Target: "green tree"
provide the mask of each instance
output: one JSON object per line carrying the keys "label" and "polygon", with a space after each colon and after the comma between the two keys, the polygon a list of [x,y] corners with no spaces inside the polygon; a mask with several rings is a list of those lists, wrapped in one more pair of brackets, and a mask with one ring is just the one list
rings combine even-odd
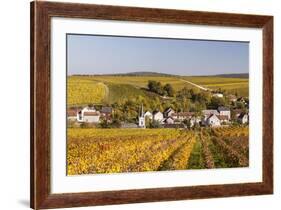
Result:
{"label": "green tree", "polygon": [[214,97],[212,97],[210,103],[208,105],[209,107],[215,109],[219,107],[220,106],[224,106],[226,105],[225,100],[224,98]]}
{"label": "green tree", "polygon": [[164,85],[166,86],[163,87],[164,91],[166,91],[168,96],[173,97],[175,93],[175,92],[171,84],[168,83]]}
{"label": "green tree", "polygon": [[159,121],[153,121],[155,120],[151,121],[150,125],[148,126],[151,128],[161,128],[162,127]]}
{"label": "green tree", "polygon": [[120,128],[121,126],[121,122],[117,119],[113,119],[111,124],[110,127],[115,128]]}

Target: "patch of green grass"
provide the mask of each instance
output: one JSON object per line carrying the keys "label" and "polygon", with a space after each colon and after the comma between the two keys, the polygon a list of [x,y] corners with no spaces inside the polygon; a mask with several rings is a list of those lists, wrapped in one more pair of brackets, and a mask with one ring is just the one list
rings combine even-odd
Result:
{"label": "patch of green grass", "polygon": [[202,146],[201,142],[197,139],[190,156],[188,162],[188,169],[204,169],[205,167],[203,154],[202,150]]}
{"label": "patch of green grass", "polygon": [[112,103],[117,102],[123,99],[135,99],[138,97],[146,97],[146,96],[143,90],[137,88],[131,85],[125,84],[113,84],[111,83],[107,85],[109,89],[108,100],[107,98],[108,103]]}
{"label": "patch of green grass", "polygon": [[226,155],[222,152],[221,148],[216,145],[210,140],[209,141],[209,148],[212,154],[215,165],[215,168],[228,168],[229,166],[228,162],[227,164]]}

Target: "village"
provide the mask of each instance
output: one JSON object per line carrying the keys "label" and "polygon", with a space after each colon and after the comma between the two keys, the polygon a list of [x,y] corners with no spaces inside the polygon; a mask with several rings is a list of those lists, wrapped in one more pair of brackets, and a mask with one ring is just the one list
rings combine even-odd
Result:
{"label": "village", "polygon": [[[206,109],[201,111],[201,113],[191,112],[176,112],[174,109],[170,108],[165,109],[163,112],[156,110],[144,110],[143,105],[140,106],[139,114],[136,118],[135,122],[119,122],[117,127],[124,128],[181,128],[204,127],[217,127],[224,126],[226,127],[235,124],[239,124],[244,125],[248,124],[249,120],[249,114],[243,110],[239,109],[235,109],[231,111],[230,108],[222,106],[217,107],[217,109]],[[102,123],[112,123],[114,120],[114,108],[107,106],[103,106],[98,110],[93,106],[88,106],[83,108],[77,109],[67,109],[67,118],[69,123],[75,124],[81,127],[80,125],[86,125],[94,127]]]}

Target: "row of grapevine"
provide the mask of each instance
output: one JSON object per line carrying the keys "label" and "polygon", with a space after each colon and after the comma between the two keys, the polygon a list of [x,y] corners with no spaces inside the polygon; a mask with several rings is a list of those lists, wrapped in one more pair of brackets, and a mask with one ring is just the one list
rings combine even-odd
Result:
{"label": "row of grapevine", "polygon": [[67,154],[68,172],[69,175],[81,174],[104,173],[135,172],[167,170],[177,170],[207,168],[216,168],[245,167],[249,165],[249,154],[248,127],[230,127],[228,128],[203,128],[198,131],[173,129],[90,129],[72,128],[68,130]]}
{"label": "row of grapevine", "polygon": [[207,133],[205,133],[205,134],[201,132],[200,135],[200,139],[202,143],[202,150],[205,162],[205,167],[208,168],[214,168],[215,166],[214,159],[213,161],[213,156],[210,150],[209,145],[209,139],[208,139],[209,137]]}
{"label": "row of grapevine", "polygon": [[225,161],[228,165],[230,167],[247,167],[249,164],[249,158],[248,156],[249,152],[248,127],[229,127],[227,128],[220,128],[212,129],[211,134],[212,134],[212,138],[211,139],[218,149],[219,150],[223,153]]}
{"label": "row of grapevine", "polygon": [[[67,155],[68,165],[68,174],[71,175],[78,174],[101,173],[135,172],[146,171],[155,171],[162,167],[162,165],[173,153],[176,150],[190,139],[192,134],[173,129],[148,129],[144,130],[138,129],[128,129],[127,133],[122,129],[69,129],[68,136],[68,151]],[[191,151],[192,146],[190,146]]]}
{"label": "row of grapevine", "polygon": [[183,170],[188,168],[188,161],[196,139],[194,135],[190,136],[187,135],[185,138],[186,138],[186,141],[176,150],[174,152],[167,161],[164,162],[160,169],[161,170]]}

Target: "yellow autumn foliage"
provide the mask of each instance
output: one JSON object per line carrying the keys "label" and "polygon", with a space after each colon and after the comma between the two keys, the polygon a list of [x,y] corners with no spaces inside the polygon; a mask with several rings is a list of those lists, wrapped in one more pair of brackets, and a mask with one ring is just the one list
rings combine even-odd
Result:
{"label": "yellow autumn foliage", "polygon": [[194,134],[192,131],[187,131],[172,129],[90,129],[73,128],[68,130],[68,150],[67,154],[68,168],[68,175],[82,174],[103,173],[137,172],[150,171],[157,171],[163,166],[162,164],[169,159],[176,150],[180,150],[179,154],[175,157],[177,162],[169,169],[184,169],[184,161],[186,163],[195,141]]}
{"label": "yellow autumn foliage", "polygon": [[67,83],[67,104],[70,105],[83,105],[93,103],[100,103],[103,101],[107,94],[107,87],[101,82],[97,82],[81,78],[71,77],[69,77]]}

